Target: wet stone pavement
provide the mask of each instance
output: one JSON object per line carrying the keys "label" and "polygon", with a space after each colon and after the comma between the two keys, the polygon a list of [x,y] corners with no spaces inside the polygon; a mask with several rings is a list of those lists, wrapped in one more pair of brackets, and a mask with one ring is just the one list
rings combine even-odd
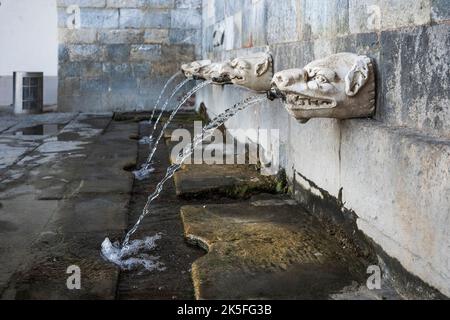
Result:
{"label": "wet stone pavement", "polygon": [[[112,121],[112,114],[44,114],[17,117],[5,115],[1,116],[2,130],[0,137],[1,162],[0,213],[0,292],[3,299],[61,299],[84,298],[114,299],[115,295],[118,271],[115,267],[103,261],[99,254],[99,246],[106,235],[120,236],[127,225],[127,206],[133,181],[131,175],[122,169],[127,163],[135,162],[137,150],[136,143],[128,138],[130,134],[137,133],[137,123],[119,124]],[[82,290],[67,290],[67,267],[77,265],[82,271]]]}
{"label": "wet stone pavement", "polygon": [[[362,253],[343,248],[340,241],[325,231],[326,227],[313,218],[286,195],[279,194],[279,181],[261,177],[253,166],[187,165],[169,182],[134,236],[139,239],[160,234],[157,246],[151,253],[163,267],[158,270],[120,270],[100,257],[100,246],[105,237],[115,240],[122,238],[126,230],[132,226],[140,214],[147,198],[163,175],[170,162],[170,131],[182,127],[192,130],[192,121],[199,119],[190,112],[182,112],[171,125],[157,151],[153,163],[155,170],[148,180],[133,180],[132,170],[140,166],[148,155],[149,145],[138,145],[138,138],[150,134],[151,126],[140,117],[115,117],[111,114],[47,114],[16,117],[2,111],[0,120],[0,298],[5,299],[152,299],[281,298],[362,299],[399,298],[392,289],[376,292],[365,290],[365,268],[369,262]],[[81,290],[67,289],[67,268],[74,265],[81,269]]]}

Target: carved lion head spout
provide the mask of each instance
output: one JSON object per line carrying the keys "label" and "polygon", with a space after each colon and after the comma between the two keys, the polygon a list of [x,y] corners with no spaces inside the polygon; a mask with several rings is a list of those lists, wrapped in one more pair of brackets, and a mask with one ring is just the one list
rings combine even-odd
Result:
{"label": "carved lion head spout", "polygon": [[181,66],[181,70],[187,78],[192,78],[196,80],[212,80],[216,84],[224,84],[231,83],[230,79],[225,76],[227,75],[222,76],[220,74],[224,67],[224,65],[228,65],[230,61],[226,61],[222,63],[214,63],[209,60],[199,60]]}
{"label": "carved lion head spout", "polygon": [[371,58],[350,53],[337,53],[322,59],[311,62],[302,69],[291,69],[282,71],[275,74],[272,81],[272,88],[269,97],[280,96],[285,100],[287,111],[303,124],[311,118],[321,117],[342,119],[372,116],[375,108],[375,78]]}
{"label": "carved lion head spout", "polygon": [[230,62],[228,61],[223,61],[225,62],[211,64],[211,65],[205,73],[205,79],[210,80],[212,80],[214,84],[223,85],[232,83],[229,74],[223,72],[223,71]]}
{"label": "carved lion head spout", "polygon": [[211,60],[197,60],[199,61],[194,61],[190,63],[184,64],[181,66],[181,70],[185,77],[203,80],[202,74],[206,68],[210,66],[212,64]]}
{"label": "carved lion head spout", "polygon": [[259,92],[265,92],[270,90],[272,77],[273,77],[273,61],[272,56],[268,53],[259,53],[243,57],[239,57],[226,64],[223,64],[220,73],[221,77],[229,78],[233,84],[245,87],[251,90]]}

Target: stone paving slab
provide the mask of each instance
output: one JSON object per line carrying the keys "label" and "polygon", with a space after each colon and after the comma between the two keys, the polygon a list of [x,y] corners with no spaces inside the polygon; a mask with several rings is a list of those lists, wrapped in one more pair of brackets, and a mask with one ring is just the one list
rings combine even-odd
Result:
{"label": "stone paving slab", "polygon": [[2,291],[6,289],[10,278],[13,272],[23,265],[31,260],[29,249],[33,241],[38,237],[40,232],[46,225],[51,217],[56,212],[58,201],[35,201],[32,187],[25,192],[9,199],[1,199],[0,217],[0,297]]}
{"label": "stone paving slab", "polygon": [[129,195],[117,194],[84,194],[80,193],[62,202],[49,224],[48,229],[57,231],[64,234],[75,233],[80,233],[99,232],[111,230],[121,231],[126,229],[127,225],[127,206],[129,199]]}
{"label": "stone paving slab", "polygon": [[[112,232],[88,233],[78,233],[63,235],[51,232],[43,232],[32,245],[32,261],[26,265],[19,268],[10,281],[9,286],[3,295],[2,299],[53,299],[57,300],[74,299],[88,299],[111,300],[115,298],[117,282],[119,271],[115,266],[103,260],[99,255],[99,244],[104,240],[105,236],[115,236]],[[67,279],[69,275],[66,271],[69,266],[78,266],[81,271],[81,290],[68,290],[67,285]]]}
{"label": "stone paving slab", "polygon": [[185,236],[188,241],[205,249],[207,254],[193,263],[192,274],[197,299],[328,299],[350,286],[365,283],[365,273],[368,262],[358,253],[342,245],[339,240],[326,232],[327,228],[291,200],[283,197],[270,196],[260,199],[253,199],[247,202],[198,206],[185,206],[180,209],[184,227]]}

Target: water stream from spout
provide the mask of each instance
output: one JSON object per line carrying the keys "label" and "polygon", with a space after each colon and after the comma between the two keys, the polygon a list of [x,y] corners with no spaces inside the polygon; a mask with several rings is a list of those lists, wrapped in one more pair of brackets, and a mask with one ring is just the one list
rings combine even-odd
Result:
{"label": "water stream from spout", "polygon": [[181,88],[189,82],[193,80],[192,78],[187,78],[177,85],[175,89],[174,89],[172,93],[169,97],[165,102],[161,109],[159,114],[154,124],[152,132],[150,136],[150,140],[152,140],[154,134],[155,134],[158,125],[162,116],[167,108],[167,107],[169,103],[179,90],[181,90]]}
{"label": "water stream from spout", "polygon": [[[148,136],[143,137],[139,142],[141,144],[151,144],[153,137],[155,131],[163,114],[169,103],[172,99],[182,88],[185,84],[194,79],[190,78],[187,78],[189,79],[185,79],[176,86],[173,90],[171,94],[166,100],[153,126],[153,129],[150,135]],[[158,99],[152,112],[152,114],[149,120],[149,123],[151,123],[156,113],[157,108],[164,92],[171,81],[169,78],[169,80],[164,87]],[[172,76],[171,80],[176,75],[178,75],[178,73],[173,76]]]}
{"label": "water stream from spout", "polygon": [[[176,108],[172,112],[169,118],[165,123],[153,145],[148,157],[146,161],[139,170],[134,171],[133,173],[137,179],[142,180],[148,177],[153,170],[150,166],[158,145],[163,136],[165,131],[177,113],[180,109],[186,102],[189,98],[202,88],[212,83],[213,81],[209,80],[201,83],[196,86],[188,92],[178,104]],[[150,138],[151,140],[156,128],[154,127],[153,132]],[[182,85],[191,79],[186,79],[181,85]],[[157,120],[158,122],[163,110]],[[169,100],[167,100],[165,106],[167,104]]]}
{"label": "water stream from spout", "polygon": [[[201,133],[194,137],[193,142],[184,148],[177,158],[174,164],[168,167],[164,178],[159,182],[154,191],[148,198],[141,214],[135,225],[131,228],[125,236],[121,245],[118,241],[112,244],[109,238],[105,239],[102,244],[102,253],[103,257],[124,269],[128,269],[132,266],[141,265],[149,270],[153,270],[159,267],[154,260],[148,261],[147,256],[131,257],[139,251],[144,249],[151,250],[154,246],[154,238],[147,238],[143,240],[136,240],[130,241],[130,237],[135,233],[143,219],[150,213],[150,204],[159,196],[163,189],[165,183],[172,178],[176,171],[180,169],[184,161],[192,155],[196,147],[205,140],[212,136],[215,130],[221,125],[237,113],[251,105],[263,102],[267,98],[259,96],[252,96],[236,104],[215,118],[203,128]],[[150,246],[145,246],[147,242]]]}
{"label": "water stream from spout", "polygon": [[150,116],[150,121],[152,121],[161,100],[168,87],[176,78],[182,74],[181,70],[180,72],[179,70],[178,72],[171,76],[172,77],[168,79],[163,88],[160,94],[152,111],[151,118]]}

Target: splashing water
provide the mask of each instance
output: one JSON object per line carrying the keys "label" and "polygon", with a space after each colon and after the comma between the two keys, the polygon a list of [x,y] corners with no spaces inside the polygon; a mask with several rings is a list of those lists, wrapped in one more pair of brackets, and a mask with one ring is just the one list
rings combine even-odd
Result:
{"label": "splashing water", "polygon": [[151,161],[157,149],[157,147],[164,134],[164,132],[167,128],[177,113],[187,100],[199,90],[204,87],[212,83],[213,81],[209,80],[201,83],[196,86],[186,94],[177,106],[172,112],[169,118],[165,123],[153,145],[152,149],[145,163],[140,170],[133,172],[136,177],[146,177],[153,171],[149,172],[152,168],[150,168]]}
{"label": "splashing water", "polygon": [[139,144],[143,145],[150,144],[151,144],[152,140],[153,139],[149,136],[145,136],[139,140]]}
{"label": "splashing water", "polygon": [[133,172],[135,178],[140,181],[147,179],[150,175],[152,173],[156,170],[148,164],[145,164],[141,166],[141,169],[134,171]]}
{"label": "splashing water", "polygon": [[165,84],[161,92],[153,109],[152,112],[149,122],[150,122],[153,120],[153,116],[154,118],[158,106],[165,92],[169,85],[170,84],[179,76],[183,73],[180,71],[179,71],[176,73],[170,78],[168,80]]}
{"label": "splashing water", "polygon": [[[142,247],[142,240],[136,240],[130,241],[130,237],[135,233],[143,219],[150,213],[150,205],[159,195],[162,191],[165,183],[172,178],[176,171],[180,169],[184,161],[191,156],[197,146],[205,140],[212,136],[215,129],[216,129],[230,118],[240,111],[251,105],[263,102],[267,98],[259,96],[254,96],[245,99],[218,116],[202,129],[201,133],[194,137],[193,142],[184,149],[178,156],[174,164],[167,168],[166,174],[156,187],[154,192],[148,197],[147,202],[139,218],[133,227],[129,230],[124,239],[122,248],[118,242],[112,243],[107,237],[102,244],[102,255],[108,260],[125,269],[130,267],[130,259],[142,259],[142,256],[138,258],[131,258],[130,255],[137,254]],[[144,265],[142,262],[140,265]]]}
{"label": "splashing water", "polygon": [[[157,247],[156,242],[162,238],[160,232],[152,237],[147,237],[142,240],[134,240],[128,243],[126,246],[120,247],[120,243],[117,241],[113,244],[107,237],[102,244],[102,255],[108,260],[123,268],[121,269],[130,270],[140,266],[144,267],[147,271],[152,271],[156,270],[163,271],[165,270],[164,264],[158,261],[159,256],[155,256],[145,253],[137,254],[141,251],[149,252]],[[134,255],[138,255],[137,257],[133,257]]]}

